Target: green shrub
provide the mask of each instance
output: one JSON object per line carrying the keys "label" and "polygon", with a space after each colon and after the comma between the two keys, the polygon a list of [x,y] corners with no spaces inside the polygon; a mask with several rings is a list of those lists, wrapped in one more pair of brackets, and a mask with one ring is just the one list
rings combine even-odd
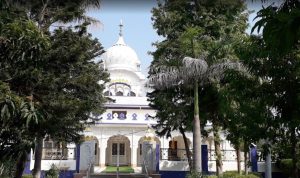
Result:
{"label": "green shrub", "polygon": [[282,170],[285,175],[290,176],[292,175],[292,171],[293,167],[292,159],[283,159],[281,160],[280,160],[279,164],[279,168]]}
{"label": "green shrub", "polygon": [[[258,176],[251,174],[247,174],[249,175],[237,175],[233,177],[230,178],[260,178]],[[229,178],[229,177],[228,176],[228,178]]]}
{"label": "green shrub", "polygon": [[231,178],[232,176],[232,178],[236,176],[240,176],[239,175],[237,171],[227,171],[223,173],[223,178]]}
{"label": "green shrub", "polygon": [[219,178],[217,176],[213,175],[202,175],[202,173],[199,173],[195,171],[193,171],[189,173],[186,175],[186,178]]}
{"label": "green shrub", "polygon": [[186,178],[261,178],[261,174],[259,173],[252,173],[252,172],[247,175],[239,175],[237,171],[227,171],[222,174],[224,175],[219,177],[215,175],[201,175],[201,174],[196,172],[192,172],[188,174],[187,174]]}
{"label": "green shrub", "polygon": [[254,172],[250,172],[248,175],[244,175],[244,173],[242,170],[242,175],[241,175],[236,171],[227,171],[223,173],[223,177],[221,178],[261,178],[261,174],[259,173]]}
{"label": "green shrub", "polygon": [[32,178],[34,177],[30,174],[26,174],[21,176],[23,177],[21,178]]}
{"label": "green shrub", "polygon": [[47,171],[46,171],[45,175],[46,173],[46,178],[58,178],[59,174],[59,170],[55,164],[52,164],[50,169]]}
{"label": "green shrub", "polygon": [[258,172],[251,172],[248,174],[253,175],[254,175],[258,177],[259,178],[263,178],[262,174]]}
{"label": "green shrub", "polygon": [[214,175],[211,175],[207,176],[203,176],[203,178],[218,178],[218,176]]}
{"label": "green shrub", "polygon": [[195,171],[192,171],[186,175],[186,178],[201,178],[202,176],[202,174]]}
{"label": "green shrub", "polygon": [[260,173],[250,173],[247,175],[241,175],[237,173],[239,172],[235,171],[228,171],[224,172],[224,173],[222,178],[261,178],[261,177]]}

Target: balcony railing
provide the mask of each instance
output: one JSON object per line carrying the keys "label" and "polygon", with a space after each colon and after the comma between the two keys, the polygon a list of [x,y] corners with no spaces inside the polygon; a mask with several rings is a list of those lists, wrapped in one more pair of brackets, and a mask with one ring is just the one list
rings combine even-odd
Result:
{"label": "balcony railing", "polygon": [[[185,161],[187,160],[186,151],[185,149],[177,149],[165,148],[161,148],[160,151],[160,158],[161,160],[178,161]],[[190,150],[191,155],[192,157],[192,150]]]}
{"label": "balcony railing", "polygon": [[[76,148],[43,148],[42,153],[42,160],[75,160],[76,158]],[[33,158],[34,160],[34,156],[33,154]]]}
{"label": "balcony railing", "polygon": [[[236,161],[237,159],[236,150],[221,150],[222,158],[223,161]],[[216,159],[216,155],[215,150],[209,149],[208,152],[208,160],[211,161],[215,161]],[[243,153],[242,151],[240,155],[241,157],[241,161],[245,160],[244,159]]]}
{"label": "balcony railing", "polygon": [[[187,161],[186,150],[184,149],[177,149],[165,148],[161,148],[160,151],[160,158],[161,160],[178,161]],[[235,161],[237,160],[236,151],[234,150],[221,150],[222,156],[222,160],[225,161]],[[209,148],[208,153],[208,160],[211,161],[216,161],[215,150],[210,150]],[[241,153],[241,161],[243,161],[244,160],[243,153],[242,151]],[[193,150],[190,150],[190,155],[192,160]]]}

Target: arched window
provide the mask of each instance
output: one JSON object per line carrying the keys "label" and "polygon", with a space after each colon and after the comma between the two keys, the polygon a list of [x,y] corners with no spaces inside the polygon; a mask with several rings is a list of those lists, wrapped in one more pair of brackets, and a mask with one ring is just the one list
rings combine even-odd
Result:
{"label": "arched window", "polygon": [[135,96],[137,95],[133,92],[131,90],[129,94],[128,92],[128,96]]}
{"label": "arched window", "polygon": [[[136,94],[135,93],[131,91],[131,86],[126,83],[120,82],[117,82],[110,84],[107,90],[109,90],[103,94],[106,96],[136,96]],[[110,92],[108,94],[108,91],[112,91]],[[113,93],[115,94],[112,94]]]}
{"label": "arched window", "polygon": [[116,93],[116,96],[123,96],[123,92],[119,91]]}
{"label": "arched window", "polygon": [[70,152],[70,155],[74,153],[74,150],[68,150],[67,145],[65,142],[59,142],[52,139],[51,138],[50,136],[46,136],[46,137],[43,142],[43,154],[42,159],[45,160],[59,160],[68,159],[69,156],[68,155]]}
{"label": "arched window", "polygon": [[105,93],[104,91],[104,96],[112,96],[112,93],[108,91],[106,91]]}

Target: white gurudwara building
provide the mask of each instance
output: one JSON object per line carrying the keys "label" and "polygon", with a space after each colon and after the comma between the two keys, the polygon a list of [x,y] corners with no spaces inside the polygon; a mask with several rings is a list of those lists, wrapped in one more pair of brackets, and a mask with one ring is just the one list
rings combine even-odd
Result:
{"label": "white gurudwara building", "polygon": [[[106,88],[103,94],[114,100],[105,104],[106,110],[102,115],[96,117],[95,124],[88,127],[84,133],[87,143],[92,144],[92,148],[85,149],[85,142],[80,145],[68,144],[70,145],[63,145],[48,138],[44,140],[43,156],[42,161],[42,170],[48,170],[52,164],[56,164],[57,166],[67,170],[78,172],[88,168],[81,165],[90,161],[88,158],[92,156],[92,162],[95,172],[101,172],[106,166],[117,165],[117,153],[119,149],[119,165],[129,165],[136,170],[140,170],[143,162],[142,155],[142,144],[145,138],[146,133],[149,127],[156,124],[156,120],[148,116],[155,116],[155,110],[150,107],[146,94],[150,90],[145,87],[146,79],[145,75],[141,71],[141,62],[136,53],[130,46],[125,43],[122,32],[123,26],[121,22],[119,36],[117,42],[106,50],[106,51],[97,61],[103,60],[104,68],[110,73],[110,82],[106,84]],[[154,137],[159,151],[159,171],[187,171],[189,170],[183,138],[179,132],[173,131],[172,138]],[[223,164],[224,170],[236,170],[236,154],[229,142],[225,140],[224,135],[222,135],[221,149],[226,151],[223,155]],[[207,146],[206,152],[208,163],[208,171],[216,171],[213,141],[212,135],[207,138],[202,140],[202,144]],[[190,149],[192,149],[192,133],[186,133]],[[33,167],[35,161],[30,161],[30,171]]]}
{"label": "white gurudwara building", "polygon": [[[95,166],[103,167],[109,165],[117,165],[117,149],[119,146],[120,152],[120,157],[119,161],[120,165],[128,165],[134,167],[140,167],[142,163],[142,143],[145,138],[146,132],[149,126],[156,124],[156,121],[148,116],[155,116],[155,111],[149,105],[146,95],[148,89],[145,87],[146,79],[145,75],[141,71],[141,63],[135,51],[125,43],[122,32],[122,24],[121,22],[119,37],[117,41],[114,45],[107,49],[105,53],[101,56],[100,60],[102,60],[105,68],[110,73],[110,82],[106,86],[104,94],[114,100],[114,102],[110,102],[105,105],[107,111],[100,116],[101,119],[94,124],[96,125],[90,127],[89,133],[96,141],[98,151],[96,157]],[[184,149],[184,146],[182,137],[179,133],[175,133],[173,140],[174,141],[173,146],[179,149]],[[169,140],[156,137],[155,139],[160,148],[169,148]],[[188,137],[191,139],[192,135],[188,133]]]}

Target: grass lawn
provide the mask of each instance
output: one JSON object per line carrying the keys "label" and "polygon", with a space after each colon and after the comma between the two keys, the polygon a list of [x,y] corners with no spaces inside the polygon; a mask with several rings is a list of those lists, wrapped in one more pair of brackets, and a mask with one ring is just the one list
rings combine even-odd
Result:
{"label": "grass lawn", "polygon": [[[120,166],[119,168],[119,172],[122,173],[134,173],[134,170],[129,166]],[[103,173],[116,173],[117,171],[117,167],[115,166],[107,166],[105,170],[104,169]]]}

